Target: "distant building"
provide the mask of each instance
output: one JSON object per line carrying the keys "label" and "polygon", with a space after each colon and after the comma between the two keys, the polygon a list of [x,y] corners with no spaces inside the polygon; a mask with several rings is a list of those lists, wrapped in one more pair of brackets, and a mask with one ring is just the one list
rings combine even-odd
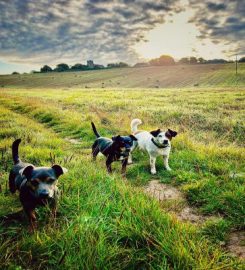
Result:
{"label": "distant building", "polygon": [[94,68],[94,64],[93,60],[87,60],[87,64],[88,68],[92,68],[93,69]]}

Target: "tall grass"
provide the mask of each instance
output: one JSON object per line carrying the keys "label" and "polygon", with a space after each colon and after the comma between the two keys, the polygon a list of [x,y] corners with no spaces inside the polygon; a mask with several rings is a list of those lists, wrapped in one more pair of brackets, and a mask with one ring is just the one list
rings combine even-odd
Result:
{"label": "tall grass", "polygon": [[[48,209],[38,209],[39,229],[34,235],[29,234],[24,221],[10,223],[7,228],[3,223],[0,228],[0,264],[3,269],[86,269],[242,269],[242,263],[231,257],[218,246],[220,241],[225,241],[231,228],[242,228],[244,224],[244,178],[230,176],[231,172],[239,173],[243,171],[244,152],[242,148],[243,128],[237,128],[235,140],[231,131],[242,119],[243,94],[239,89],[233,92],[218,90],[199,90],[187,89],[183,91],[152,91],[150,95],[146,96],[147,91],[111,91],[103,91],[94,89],[92,93],[84,90],[56,91],[7,90],[0,94],[0,106],[1,119],[0,146],[2,152],[1,173],[0,214],[4,215],[21,209],[17,196],[10,195],[6,189],[6,183],[11,161],[10,145],[15,138],[20,137],[24,138],[19,150],[22,158],[37,165],[47,165],[51,164],[50,153],[56,156],[56,162],[63,164],[69,169],[69,173],[60,179],[59,184],[62,194],[59,204],[59,214],[56,222],[47,219]],[[173,152],[170,158],[171,172],[167,172],[162,169],[162,161],[157,161],[158,173],[156,178],[163,182],[179,186],[186,196],[189,203],[196,206],[205,214],[215,214],[223,216],[199,228],[189,224],[180,222],[165,211],[158,202],[144,194],[136,187],[150,181],[148,158],[143,152],[135,152],[135,165],[128,167],[128,181],[124,182],[121,178],[118,164],[113,165],[116,172],[110,176],[106,175],[103,157],[93,164],[90,159],[90,146],[94,138],[89,122],[93,119],[96,123],[101,134],[111,136],[117,133],[129,133],[129,122],[135,116],[142,118],[146,129],[154,128],[159,124],[177,129],[180,134],[173,143]],[[79,139],[80,145],[74,145],[66,141],[66,137]],[[224,105],[221,97],[226,101]]]}

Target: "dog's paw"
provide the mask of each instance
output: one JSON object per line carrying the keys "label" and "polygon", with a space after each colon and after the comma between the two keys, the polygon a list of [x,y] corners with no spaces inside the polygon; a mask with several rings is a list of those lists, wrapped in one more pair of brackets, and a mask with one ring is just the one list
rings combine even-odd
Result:
{"label": "dog's paw", "polygon": [[154,175],[156,174],[156,170],[151,170],[151,174]]}
{"label": "dog's paw", "polygon": [[128,160],[127,165],[129,165],[133,164],[133,161],[129,161]]}
{"label": "dog's paw", "polygon": [[173,170],[169,167],[167,167],[166,169],[167,171],[171,171]]}

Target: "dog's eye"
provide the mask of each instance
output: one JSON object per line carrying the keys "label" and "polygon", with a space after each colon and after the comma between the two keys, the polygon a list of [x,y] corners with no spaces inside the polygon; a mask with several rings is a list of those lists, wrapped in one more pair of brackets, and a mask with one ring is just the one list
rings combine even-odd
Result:
{"label": "dog's eye", "polygon": [[160,139],[162,136],[163,135],[159,135]]}
{"label": "dog's eye", "polygon": [[47,181],[47,183],[51,184],[56,180],[53,178],[49,178]]}
{"label": "dog's eye", "polygon": [[33,179],[32,181],[31,179],[31,184],[36,187],[37,185],[38,187],[39,181],[38,179]]}

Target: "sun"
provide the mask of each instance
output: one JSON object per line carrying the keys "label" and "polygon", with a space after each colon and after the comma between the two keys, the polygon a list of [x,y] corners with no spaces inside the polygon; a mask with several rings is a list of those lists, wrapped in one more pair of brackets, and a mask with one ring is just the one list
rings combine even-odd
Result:
{"label": "sun", "polygon": [[139,54],[140,57],[148,60],[154,58],[158,57],[163,54],[172,55],[175,59],[179,59],[182,57],[194,56],[197,57],[204,57],[205,59],[218,58],[222,58],[227,56],[221,51],[225,51],[225,46],[221,44],[215,44],[210,40],[201,40],[197,38],[200,34],[198,29],[194,23],[188,23],[188,20],[193,16],[193,11],[188,10],[183,12],[176,14],[172,16],[168,16],[164,24],[158,26],[147,33],[146,38],[147,42],[143,42],[137,43],[134,47],[135,51]]}

